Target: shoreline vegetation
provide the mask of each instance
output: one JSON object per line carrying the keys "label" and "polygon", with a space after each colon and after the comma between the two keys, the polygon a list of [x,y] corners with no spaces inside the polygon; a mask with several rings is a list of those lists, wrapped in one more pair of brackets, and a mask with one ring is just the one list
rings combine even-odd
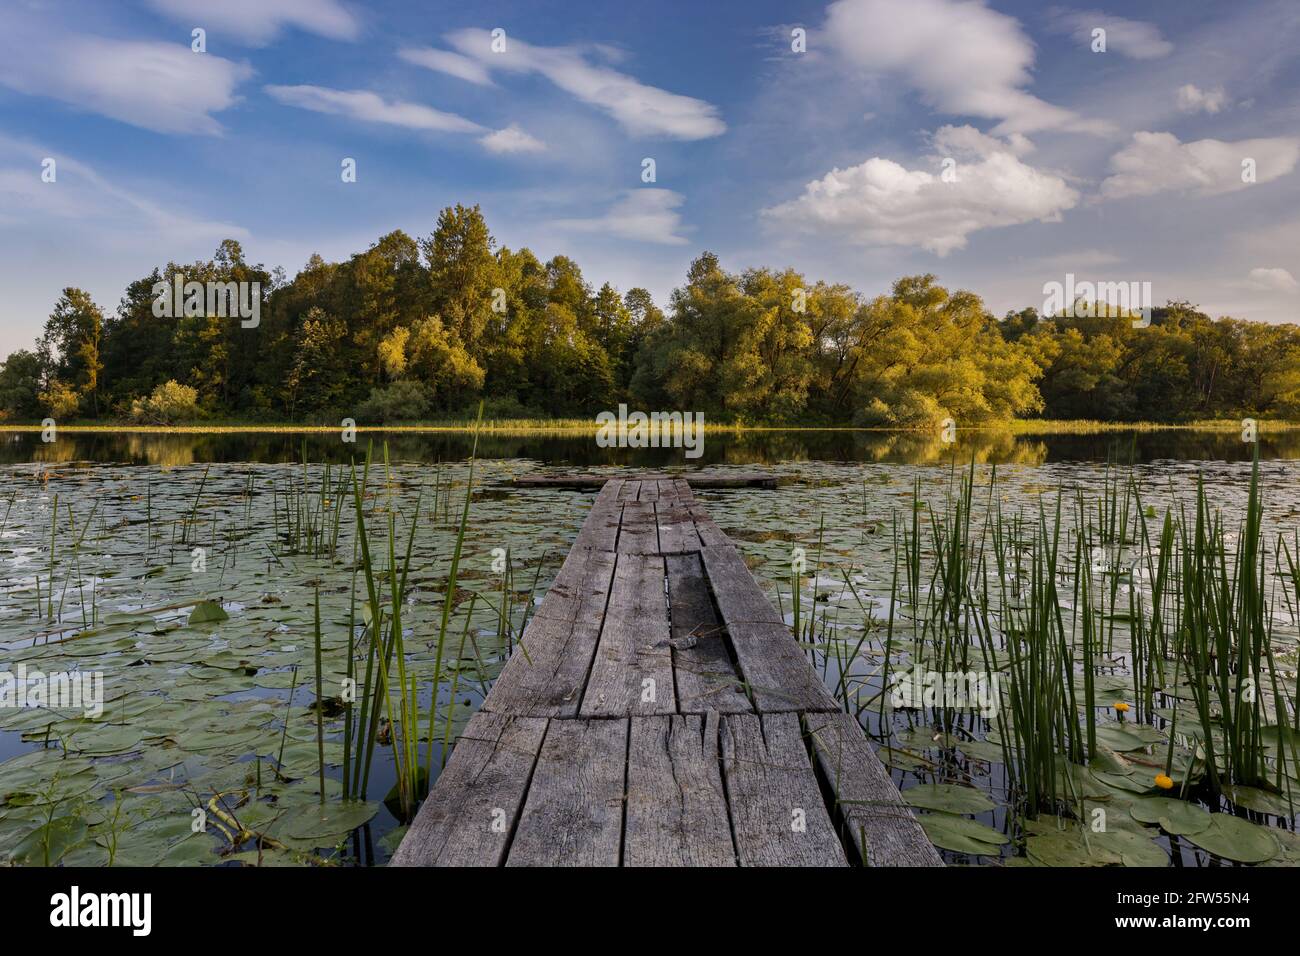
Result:
{"label": "shoreline vegetation", "polygon": [[[1150,422],[1109,422],[1085,420],[1022,420],[957,427],[957,433],[1007,433],[1018,436],[1176,431],[1199,432],[1240,432],[1243,422],[1229,418],[1178,423]],[[490,433],[519,436],[529,435],[597,433],[602,425],[593,419],[562,419],[548,420],[504,419],[482,421],[454,420],[384,425],[355,425],[355,433],[456,434]],[[117,433],[170,435],[249,434],[328,434],[342,431],[342,425],[301,423],[231,423],[152,425],[125,423],[101,424],[57,424],[57,431],[72,434],[104,434]],[[707,433],[813,432],[887,434],[919,434],[934,431],[931,427],[891,427],[748,425],[705,421],[702,426]],[[1259,433],[1300,432],[1300,421],[1260,419],[1255,423]],[[0,423],[0,434],[42,433],[44,426],[39,423]]]}

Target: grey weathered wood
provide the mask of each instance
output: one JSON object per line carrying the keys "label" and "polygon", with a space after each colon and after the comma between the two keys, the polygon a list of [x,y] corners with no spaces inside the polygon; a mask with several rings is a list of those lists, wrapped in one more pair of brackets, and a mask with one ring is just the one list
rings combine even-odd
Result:
{"label": "grey weathered wood", "polygon": [[506,862],[507,866],[618,866],[620,859],[628,730],[627,720],[551,720],[533,772],[531,785]]}
{"label": "grey weathered wood", "polygon": [[659,554],[659,546],[654,502],[624,502],[617,546],[617,551],[626,554]]}
{"label": "grey weathered wood", "polygon": [[534,617],[548,617],[561,620],[577,620],[598,624],[603,617],[616,557],[612,551],[574,547],[569,553],[542,601],[534,613]]}
{"label": "grey weathered wood", "polygon": [[625,480],[618,492],[617,498],[619,502],[623,503],[632,502],[638,500],[642,482],[638,480]]}
{"label": "grey weathered wood", "polygon": [[534,617],[483,704],[483,710],[508,714],[572,718],[577,715],[600,635],[600,624],[543,617]]}
{"label": "grey weathered wood", "polygon": [[736,846],[741,866],[847,866],[847,858],[823,802],[819,786],[802,739],[798,716],[791,714],[768,714],[760,715],[732,715],[723,719],[722,756]]}
{"label": "grey weathered wood", "polygon": [[[671,479],[660,479],[656,480],[658,498],[661,502],[667,500],[673,503],[679,502],[680,497],[679,483]],[[685,481],[680,484],[685,485]]]}
{"label": "grey weathered wood", "polygon": [[584,522],[572,547],[600,550],[613,551],[616,545],[621,517],[621,507],[619,498],[625,483],[619,478],[607,483],[598,494],[587,517]]}
{"label": "grey weathered wood", "polygon": [[675,498],[661,497],[656,504],[656,515],[660,553],[669,554],[700,551],[701,544],[694,522],[690,515],[689,507]]}
{"label": "grey weathered wood", "polygon": [[673,479],[673,485],[678,499],[685,504],[691,504],[694,500],[693,492],[689,483],[682,479]]}
{"label": "grey weathered wood", "polygon": [[690,511],[703,547],[734,547],[729,539],[708,514],[701,504],[693,500]]}
{"label": "grey weathered wood", "polygon": [[836,710],[838,706],[820,678],[811,667],[779,613],[765,597],[734,546],[705,548],[700,554],[743,679],[760,712]]}
{"label": "grey weathered wood", "polygon": [[548,722],[542,718],[512,717],[480,712],[469,721],[436,785],[436,798],[425,800],[392,860],[392,866],[496,866],[504,861],[510,838],[519,815]]}
{"label": "grey weathered wood", "polygon": [[619,554],[604,622],[591,673],[579,712],[585,717],[672,713],[676,711],[668,614],[664,591],[664,565],[662,557],[651,555]]}
{"label": "grey weathered wood", "polygon": [[719,718],[716,712],[706,715],[634,717],[631,721],[628,761],[627,813],[624,841],[624,866],[735,866],[736,858],[718,759]]}
{"label": "grey weathered wood", "polygon": [[816,760],[834,796],[836,816],[844,821],[847,839],[866,866],[943,866],[942,860],[909,807],[903,802],[898,789],[870,746],[856,720],[851,715],[842,712],[807,714],[803,719],[805,729],[811,739]]}
{"label": "grey weathered wood", "polygon": [[642,480],[638,501],[643,502],[653,502],[658,500],[659,496],[659,489],[658,480]]}
{"label": "grey weathered wood", "polygon": [[[690,474],[684,479],[674,475],[651,473],[641,475],[640,480],[673,480],[687,482],[696,487],[728,489],[747,488],[775,488],[778,482],[775,475],[755,472],[705,475]],[[568,474],[564,475],[529,475],[516,477],[509,482],[518,487],[554,488],[561,489],[590,489],[603,487],[609,479],[607,475],[591,474]]]}
{"label": "grey weathered wood", "polygon": [[698,554],[666,555],[673,660],[679,711],[683,713],[704,713],[712,710],[724,713],[752,712],[752,707],[728,650],[724,632],[716,615]]}

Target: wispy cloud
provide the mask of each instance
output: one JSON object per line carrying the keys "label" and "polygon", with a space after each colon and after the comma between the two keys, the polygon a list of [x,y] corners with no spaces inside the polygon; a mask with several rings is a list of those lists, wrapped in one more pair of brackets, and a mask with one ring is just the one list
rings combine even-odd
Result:
{"label": "wispy cloud", "polygon": [[995,133],[1025,133],[1051,128],[1104,133],[1109,124],[1083,119],[1070,110],[1049,103],[1027,92],[1034,60],[1034,46],[1016,19],[992,10],[980,0],[838,0],[829,7],[824,32],[826,40],[847,61],[862,71],[898,73],[917,89],[930,106],[944,113],[999,120]]}
{"label": "wispy cloud", "polygon": [[589,54],[577,48],[536,46],[507,35],[504,51],[494,53],[491,33],[481,29],[465,29],[448,34],[445,39],[454,49],[455,54],[424,48],[405,49],[399,54],[409,62],[479,83],[488,82],[493,71],[540,75],[575,98],[605,112],[633,135],[660,135],[682,140],[704,139],[720,135],[727,129],[715,106],[707,102],[648,85],[627,74],[589,60]]}
{"label": "wispy cloud", "polygon": [[[910,169],[890,159],[874,157],[861,164],[844,169],[835,168],[820,179],[807,183],[801,196],[762,211],[770,226],[787,232],[833,236],[868,245],[918,247],[942,256],[966,246],[969,235],[979,230],[1037,221],[1056,221],[1079,201],[1078,193],[1060,177],[1025,164],[1017,155],[1026,151],[1026,142],[1005,143],[968,127],[945,127],[935,134],[935,145],[950,155],[930,157],[931,167]],[[953,178],[943,179],[941,159],[954,158]]]}
{"label": "wispy cloud", "polygon": [[27,95],[47,97],[145,129],[166,133],[219,134],[223,127],[211,114],[230,108],[237,100],[236,87],[253,74],[251,67],[211,54],[195,55],[187,44],[146,41],[125,41],[52,29],[9,17],[0,36],[0,84]]}
{"label": "wispy cloud", "polygon": [[678,192],[657,188],[642,188],[626,192],[602,215],[594,218],[562,219],[551,223],[557,228],[578,232],[594,233],[629,240],[668,245],[682,245],[689,241],[678,233],[682,227],[681,216],[677,210],[684,200]]}
{"label": "wispy cloud", "polygon": [[1250,271],[1248,278],[1249,282],[1256,287],[1270,291],[1288,292],[1292,293],[1300,291],[1300,284],[1289,271],[1283,268],[1255,268]]}
{"label": "wispy cloud", "polygon": [[363,121],[396,126],[416,130],[462,133],[485,133],[487,128],[464,117],[408,101],[385,99],[373,92],[361,90],[340,90],[311,85],[280,86],[271,85],[266,87],[267,94],[283,104],[322,113],[343,116]]}
{"label": "wispy cloud", "polygon": [[218,41],[223,35],[252,46],[262,46],[274,40],[284,28],[291,27],[336,40],[355,40],[361,33],[361,23],[351,11],[336,0],[180,0],[148,0],[151,6],[185,25],[205,28]]}
{"label": "wispy cloud", "polygon": [[1148,22],[1133,20],[1096,11],[1073,11],[1058,7],[1049,11],[1049,28],[1057,33],[1075,36],[1081,45],[1091,49],[1094,42],[1093,32],[1099,28],[1105,31],[1106,53],[1113,51],[1133,59],[1145,60],[1168,56],[1174,49],[1174,45],[1165,39],[1157,26]]}
{"label": "wispy cloud", "polygon": [[1253,162],[1254,183],[1267,183],[1289,174],[1300,159],[1300,139],[1293,137],[1262,138],[1232,142],[1210,139],[1183,143],[1170,132],[1136,132],[1131,142],[1110,159],[1112,172],[1101,184],[1101,196],[1110,199],[1174,191],[1203,196],[1235,192],[1252,184],[1245,178],[1243,163]]}

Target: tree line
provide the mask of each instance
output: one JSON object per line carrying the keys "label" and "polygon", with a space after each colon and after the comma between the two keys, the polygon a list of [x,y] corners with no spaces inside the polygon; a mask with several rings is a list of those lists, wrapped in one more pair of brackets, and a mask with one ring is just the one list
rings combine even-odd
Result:
{"label": "tree line", "polygon": [[[713,253],[700,254],[662,309],[642,287],[621,293],[608,282],[594,288],[573,260],[560,254],[543,263],[527,248],[516,251],[496,244],[477,205],[443,210],[430,237],[417,240],[397,230],[341,263],[313,256],[295,277],[246,262],[239,243],[227,239],[209,261],[168,265],[130,284],[112,315],[79,288],[65,288],[33,349],[15,351],[0,366],[0,417],[7,421],[69,420],[338,422],[348,416],[362,424],[470,417],[481,399],[489,418],[591,417],[624,401],[637,408],[704,412],[707,421],[758,424],[924,427],[949,417],[966,426],[1029,417],[1171,422],[1218,417],[1300,418],[1300,327],[1210,317],[1185,301],[1154,308],[1146,328],[1106,305],[1053,316],[1031,307],[997,319],[974,292],[945,290],[932,275],[901,277],[887,294],[869,298],[844,285],[811,280],[791,269],[727,272]],[[167,318],[156,315],[157,287],[181,274],[187,282],[258,283],[261,314],[256,326],[207,311]]]}

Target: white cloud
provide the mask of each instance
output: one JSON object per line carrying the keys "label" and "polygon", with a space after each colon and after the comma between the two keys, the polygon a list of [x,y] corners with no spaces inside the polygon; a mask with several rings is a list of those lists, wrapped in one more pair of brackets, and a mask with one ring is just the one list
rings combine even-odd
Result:
{"label": "white cloud", "polygon": [[975,231],[1036,221],[1056,221],[1078,202],[1078,194],[1062,178],[1024,164],[1015,153],[1027,144],[1005,145],[970,128],[945,127],[936,133],[933,141],[957,154],[956,181],[944,182],[937,155],[932,169],[909,169],[894,161],[878,157],[846,169],[835,168],[819,180],[808,183],[800,197],[764,210],[762,215],[772,226],[797,232],[834,235],[861,244],[920,247],[942,256],[966,246],[969,235]]}
{"label": "white cloud", "polygon": [[494,70],[523,74],[537,73],[577,99],[604,111],[633,135],[660,135],[682,140],[696,140],[718,136],[727,129],[714,105],[701,100],[644,84],[633,77],[604,65],[592,64],[580,49],[535,46],[507,35],[505,52],[492,53],[492,38],[487,30],[467,29],[448,34],[446,39],[460,56],[456,59],[428,55],[446,51],[407,49],[400,54],[407,61],[466,79],[479,76],[465,64],[465,59],[479,64],[486,80]]}
{"label": "white cloud", "polygon": [[1101,195],[1107,199],[1148,195],[1169,191],[1190,192],[1199,195],[1213,195],[1237,191],[1251,185],[1243,180],[1243,160],[1252,159],[1255,163],[1257,184],[1267,183],[1291,172],[1300,158],[1300,139],[1289,137],[1263,138],[1231,142],[1210,139],[1181,143],[1171,132],[1136,132],[1131,142],[1110,159],[1112,173],[1101,185]]}
{"label": "white cloud", "polygon": [[507,127],[482,136],[479,141],[489,152],[501,154],[542,152],[546,150],[546,144],[522,130],[514,123]]}
{"label": "white cloud", "polygon": [[1092,50],[1093,31],[1099,28],[1105,30],[1106,52],[1114,51],[1130,58],[1142,60],[1160,58],[1170,54],[1175,47],[1163,37],[1158,27],[1150,23],[1132,20],[1095,11],[1073,11],[1056,8],[1050,11],[1050,26],[1055,32],[1077,36],[1081,44]]}
{"label": "white cloud", "polygon": [[1184,112],[1193,113],[1202,111],[1212,114],[1220,112],[1227,104],[1227,96],[1222,87],[1216,87],[1209,90],[1202,90],[1193,84],[1187,84],[1180,87],[1177,92],[1177,104],[1179,109]]}
{"label": "white cloud", "polygon": [[678,234],[681,227],[681,217],[677,209],[683,202],[683,197],[674,191],[649,187],[628,191],[603,215],[595,218],[558,220],[551,224],[558,228],[579,232],[593,233],[642,242],[670,245],[681,245],[687,243],[688,239]]}
{"label": "white cloud", "polygon": [[75,33],[50,33],[26,23],[10,21],[0,33],[0,85],[34,96],[44,96],[139,127],[165,133],[219,134],[223,127],[210,114],[227,109],[237,101],[235,88],[254,72],[247,64],[236,63],[213,54],[195,55],[186,44],[149,41],[122,41]]}
{"label": "white cloud", "polygon": [[1071,111],[1043,101],[1022,89],[1030,83],[1035,49],[1016,19],[987,8],[981,0],[838,0],[829,7],[824,32],[829,44],[851,63],[864,70],[900,73],[919,91],[929,105],[945,113],[1000,120],[996,134],[1053,129],[1104,132],[1109,124],[1083,120]]}
{"label": "white cloud", "polygon": [[1300,284],[1289,271],[1283,268],[1253,268],[1249,274],[1249,280],[1252,285],[1272,291],[1291,292],[1300,292]]}
{"label": "white cloud", "polygon": [[350,11],[336,0],[178,0],[148,0],[155,9],[190,27],[201,27],[208,31],[208,44],[219,44],[225,35],[247,44],[257,46],[265,45],[276,38],[283,27],[294,27],[325,37],[338,40],[355,40],[360,33],[360,23]]}
{"label": "white cloud", "polygon": [[347,91],[309,85],[285,86],[266,86],[267,93],[281,103],[322,113],[345,116],[360,120],[426,131],[465,133],[485,133],[486,128],[459,115],[445,112],[420,104],[400,100],[388,101],[373,92],[358,90]]}
{"label": "white cloud", "polygon": [[429,48],[404,48],[398,51],[399,58],[407,62],[450,75],[478,85],[493,85],[487,69],[482,62],[454,52]]}

